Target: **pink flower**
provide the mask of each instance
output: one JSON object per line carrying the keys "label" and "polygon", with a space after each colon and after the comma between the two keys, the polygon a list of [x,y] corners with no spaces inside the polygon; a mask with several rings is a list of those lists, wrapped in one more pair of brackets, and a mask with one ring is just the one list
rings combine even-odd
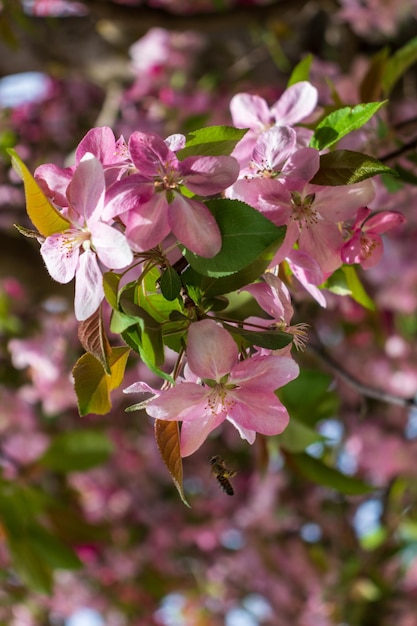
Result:
{"label": "pink flower", "polygon": [[102,281],[102,271],[99,265],[99,260],[107,269],[120,269],[129,265],[134,258],[124,234],[101,220],[104,205],[105,185],[103,166],[92,154],[87,153],[82,158],[67,189],[68,212],[67,216],[72,225],[66,231],[47,236],[41,247],[41,254],[52,278],[61,283],[69,283],[75,275],[75,315],[78,320],[85,320],[96,311],[104,296]]}
{"label": "pink flower", "polygon": [[[269,328],[273,327],[293,335],[295,346],[299,349],[303,348],[307,339],[306,324],[298,324],[292,327],[290,324],[294,311],[291,302],[290,294],[285,284],[281,281],[279,277],[270,272],[263,275],[263,281],[249,285],[242,290],[250,293],[255,299],[259,305],[272,319],[259,318],[253,317],[248,318],[245,322],[255,323]],[[291,343],[289,345],[274,353],[284,355],[289,355],[291,350]],[[263,350],[262,353],[268,353]]]}
{"label": "pink flower", "polygon": [[182,146],[181,136],[175,135],[164,141],[159,136],[149,133],[136,132],[131,135],[129,142],[130,155],[138,173],[134,174],[115,184],[110,191],[106,213],[108,219],[118,215],[126,225],[126,236],[137,251],[145,251],[161,243],[171,231],[179,241],[196,254],[205,257],[211,257],[219,252],[222,244],[220,231],[211,213],[204,203],[182,194],[180,187],[184,186],[193,193],[203,196],[215,195],[230,186],[237,178],[239,171],[238,163],[233,157],[223,156],[191,156],[180,162],[171,146],[175,149]]}
{"label": "pink flower", "polygon": [[237,429],[242,437],[250,443],[254,442],[257,432],[267,435],[281,434],[289,422],[288,412],[275,395],[274,390],[286,384],[298,376],[299,370],[298,366],[291,358],[271,355],[257,356],[240,361],[238,347],[228,332],[214,321],[207,319],[193,324],[189,327],[187,348],[188,366],[185,373],[185,381],[161,393],[147,404],[146,410],[149,415],[157,419],[182,421],[181,434],[181,456],[188,456],[200,447],[211,431],[226,420],[232,423]]}
{"label": "pink flower", "polygon": [[338,224],[354,217],[358,208],[370,202],[374,195],[374,187],[369,179],[356,184],[340,186],[320,186],[289,178],[284,181],[266,178],[248,180],[242,179],[233,184],[233,197],[244,201],[259,210],[277,226],[287,225],[286,238],[274,259],[274,265],[288,257],[296,242],[301,250],[317,261],[322,272],[330,273],[342,265],[340,252],[343,244],[343,239]]}
{"label": "pink flower", "polygon": [[316,107],[318,94],[316,88],[306,81],[301,81],[287,88],[270,109],[265,100],[259,96],[246,93],[235,94],[230,103],[230,109],[234,126],[241,128],[246,128],[250,129],[236,147],[233,153],[242,165],[247,163],[250,159],[254,145],[258,136],[273,126],[293,126],[311,114]]}
{"label": "pink flower", "polygon": [[369,269],[375,266],[381,259],[383,252],[383,244],[381,234],[405,222],[405,217],[399,213],[388,211],[382,211],[370,217],[371,210],[362,206],[359,210],[354,224],[350,232],[350,237],[343,246],[341,252],[341,257],[344,262],[350,264],[358,263],[365,269]]}

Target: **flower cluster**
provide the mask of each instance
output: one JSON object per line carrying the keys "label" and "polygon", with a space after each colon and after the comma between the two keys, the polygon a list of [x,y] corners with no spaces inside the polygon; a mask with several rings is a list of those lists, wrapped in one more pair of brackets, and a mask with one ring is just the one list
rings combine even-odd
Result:
{"label": "flower cluster", "polygon": [[[333,142],[324,138],[317,111],[318,91],[306,80],[290,85],[270,108],[261,96],[242,93],[233,96],[230,107],[233,126],[207,127],[186,137],[178,133],[163,139],[155,133],[136,131],[127,138],[116,139],[110,127],[92,128],[75,150],[75,165],[65,168],[46,163],[35,170],[35,181],[46,202],[49,220],[39,219],[32,208],[27,211],[41,232],[41,254],[52,278],[64,284],[75,278],[75,316],[81,323],[94,317],[105,296],[112,307],[112,327],[142,358],[152,371],[166,379],[162,389],[152,389],[145,381],[132,386],[127,391],[152,392],[153,397],[131,408],[145,408],[147,413],[161,423],[182,422],[181,433],[176,434],[181,457],[194,453],[214,429],[227,420],[235,426],[242,438],[253,444],[256,434],[274,435],[283,432],[290,418],[275,392],[298,375],[299,369],[291,355],[291,343],[302,349],[307,341],[306,323],[292,325],[293,308],[289,289],[294,276],[323,307],[327,304],[322,288],[328,278],[344,264],[376,265],[382,253],[381,233],[405,221],[401,215],[386,211],[372,216],[368,206],[376,196],[371,178],[383,165],[375,162],[363,177],[362,156],[352,152],[356,178],[328,183],[322,155],[336,159],[349,157],[327,151]],[[227,294],[245,294],[264,311],[261,316],[248,314],[243,321],[229,315]],[[338,122],[339,139],[365,122],[380,105],[372,105],[369,114],[351,112],[345,130]],[[165,362],[164,346],[179,354],[171,376],[161,369]],[[110,375],[117,356],[92,350]],[[87,337],[97,331],[84,330],[84,348],[96,343]],[[85,413],[97,410],[94,401],[85,403]],[[158,442],[161,450],[167,447],[170,434]],[[58,219],[60,226],[50,228],[52,218]]]}

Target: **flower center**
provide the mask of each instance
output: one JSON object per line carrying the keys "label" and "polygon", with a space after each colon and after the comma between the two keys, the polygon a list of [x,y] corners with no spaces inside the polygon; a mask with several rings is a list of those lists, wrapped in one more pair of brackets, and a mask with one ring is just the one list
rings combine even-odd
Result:
{"label": "flower center", "polygon": [[304,225],[307,229],[318,223],[319,219],[319,215],[317,211],[314,207],[315,193],[307,194],[303,199],[300,193],[294,191],[291,193],[292,207],[292,219],[297,222],[301,229]]}
{"label": "flower center", "polygon": [[221,382],[211,381],[204,381],[208,387],[212,387],[212,390],[207,399],[207,407],[213,415],[223,412],[227,413],[233,408],[236,403],[235,398],[230,393],[231,390],[236,388],[236,385],[227,383],[227,380],[222,380]]}

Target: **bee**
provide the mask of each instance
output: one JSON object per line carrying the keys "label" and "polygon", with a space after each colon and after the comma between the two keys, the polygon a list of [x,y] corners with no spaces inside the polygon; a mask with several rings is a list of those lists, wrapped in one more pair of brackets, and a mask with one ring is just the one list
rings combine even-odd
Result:
{"label": "bee", "polygon": [[224,461],[221,456],[217,455],[210,458],[211,470],[213,475],[217,480],[219,484],[225,493],[230,496],[234,495],[234,490],[231,483],[229,479],[237,475],[237,470],[231,470],[227,468]]}

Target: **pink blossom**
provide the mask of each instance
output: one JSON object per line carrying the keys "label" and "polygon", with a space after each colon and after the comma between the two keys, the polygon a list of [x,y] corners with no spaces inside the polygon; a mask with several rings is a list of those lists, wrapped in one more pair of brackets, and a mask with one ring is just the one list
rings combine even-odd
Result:
{"label": "pink blossom", "polygon": [[405,217],[400,213],[389,211],[382,211],[370,217],[371,213],[370,209],[363,207],[359,209],[354,225],[350,232],[350,237],[343,246],[341,252],[342,261],[349,264],[359,263],[365,270],[374,267],[381,259],[383,252],[383,244],[381,234],[401,224],[405,223]]}
{"label": "pink blossom", "polygon": [[277,226],[286,225],[287,229],[285,239],[274,260],[275,265],[288,256],[297,242],[299,249],[315,259],[324,273],[331,273],[342,264],[340,253],[343,243],[343,239],[338,224],[354,217],[357,209],[371,201],[374,195],[374,187],[369,179],[357,184],[338,186],[320,186],[292,179],[280,180],[262,178],[249,180],[242,179],[234,183],[232,197],[245,201],[259,210]]}
{"label": "pink blossom", "polygon": [[[259,305],[272,319],[252,317],[248,318],[246,322],[254,323],[268,327],[273,327],[294,335],[294,343],[299,350],[305,345],[306,339],[306,324],[300,324],[291,327],[290,323],[294,312],[291,302],[291,296],[285,284],[281,281],[279,277],[268,271],[263,277],[263,281],[249,285],[242,290],[250,293],[255,299]],[[291,344],[278,351],[274,354],[289,355],[291,350]]]}
{"label": "pink blossom", "polygon": [[249,130],[237,146],[233,154],[242,165],[249,161],[256,140],[259,135],[274,126],[292,126],[309,116],[315,109],[317,102],[317,89],[306,81],[301,81],[287,88],[276,102],[270,108],[263,98],[257,95],[246,93],[238,93],[231,99],[230,110],[234,126],[241,128],[249,128]]}
{"label": "pink blossom", "polygon": [[126,224],[126,236],[136,250],[145,251],[161,243],[171,231],[179,241],[196,254],[205,257],[211,257],[218,253],[221,247],[221,235],[215,219],[202,201],[187,197],[181,193],[181,185],[187,187],[192,193],[204,196],[216,195],[235,182],[239,172],[238,162],[232,157],[224,156],[191,156],[180,162],[170,146],[179,147],[184,144],[176,134],[168,139],[168,144],[155,134],[136,132],[131,135],[129,142],[129,149],[132,160],[138,172],[113,185],[109,192],[105,216],[109,219],[119,215],[121,220]]}
{"label": "pink blossom", "polygon": [[254,357],[242,361],[238,360],[238,347],[229,333],[214,321],[208,319],[191,324],[188,334],[187,354],[188,364],[185,375],[185,381],[161,393],[147,404],[146,410],[149,415],[157,419],[182,421],[181,436],[181,456],[188,456],[200,447],[211,431],[226,420],[232,423],[237,429],[242,437],[250,443],[254,442],[257,432],[268,435],[280,434],[288,424],[289,418],[287,411],[273,391],[297,377],[299,370],[298,366],[291,358],[271,355]]}
{"label": "pink blossom", "polygon": [[93,154],[87,153],[82,158],[67,189],[68,215],[71,225],[66,231],[47,236],[41,247],[41,254],[52,278],[61,283],[69,283],[75,276],[75,315],[78,320],[84,320],[94,313],[100,304],[104,296],[102,281],[102,272],[99,262],[109,269],[120,269],[129,265],[134,258],[124,234],[101,220],[104,206],[105,182],[103,166]]}

